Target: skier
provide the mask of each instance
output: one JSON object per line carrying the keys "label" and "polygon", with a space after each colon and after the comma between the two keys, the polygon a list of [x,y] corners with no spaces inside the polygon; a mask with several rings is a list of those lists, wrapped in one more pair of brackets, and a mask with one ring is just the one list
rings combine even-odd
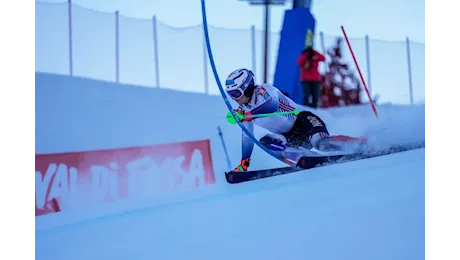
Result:
{"label": "skier", "polygon": [[[301,111],[298,115],[292,114],[285,114],[277,116],[245,119],[247,118],[242,119],[242,123],[249,131],[252,135],[254,132],[254,122],[258,125],[268,130],[270,133],[264,136],[259,140],[264,146],[280,155],[289,147],[297,148],[300,147],[307,149],[315,148],[321,151],[335,151],[340,150],[340,147],[332,143],[328,130],[322,119],[295,102],[285,95],[278,89],[272,85],[266,83],[261,85],[255,85],[252,71],[242,68],[234,71],[226,78],[226,93],[240,105],[235,112],[246,117],[268,113],[293,111],[296,109]],[[242,140],[242,156],[240,164],[233,170],[237,172],[247,171],[249,167],[254,144],[250,138],[243,131]]]}

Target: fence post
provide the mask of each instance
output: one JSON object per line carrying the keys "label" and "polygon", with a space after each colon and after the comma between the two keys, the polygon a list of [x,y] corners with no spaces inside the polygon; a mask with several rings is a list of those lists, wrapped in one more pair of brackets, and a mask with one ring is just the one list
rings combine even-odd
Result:
{"label": "fence post", "polygon": [[[202,37],[203,41],[203,62],[204,76],[205,94],[209,94],[208,77],[208,68],[207,64],[208,60],[206,41],[204,33],[204,29],[203,31]],[[204,26],[204,25],[205,24],[201,25]]]}
{"label": "fence post", "polygon": [[115,79],[116,83],[119,83],[119,11],[115,11]]}
{"label": "fence post", "polygon": [[71,0],[68,0],[68,34],[69,52],[69,75],[72,76],[73,76],[73,58],[72,33],[72,4]]}
{"label": "fence post", "polygon": [[320,42],[323,54],[326,58],[326,60],[327,61],[323,62],[324,66],[324,71],[326,74],[328,70],[327,57],[327,52],[324,41],[324,34],[321,30],[320,32]]}
{"label": "fence post", "polygon": [[[369,91],[370,94],[372,94],[371,74],[370,51],[369,39],[368,35],[365,35],[365,41],[366,55],[367,73],[367,84]],[[372,96],[371,97],[372,99]]]}
{"label": "fence post", "polygon": [[412,106],[413,104],[413,90],[412,81],[411,64],[410,46],[410,41],[408,37],[406,37],[406,46],[407,54],[408,72],[409,82],[410,100]]}
{"label": "fence post", "polygon": [[159,89],[160,86],[160,81],[159,66],[159,62],[158,43],[157,22],[157,20],[155,14],[152,18],[153,34],[153,40],[154,56],[155,70],[156,80],[156,84]]}
{"label": "fence post", "polygon": [[251,27],[251,42],[252,60],[252,70],[255,76],[256,74],[257,76],[256,66],[257,68],[256,55],[256,32],[255,27],[253,24]]}

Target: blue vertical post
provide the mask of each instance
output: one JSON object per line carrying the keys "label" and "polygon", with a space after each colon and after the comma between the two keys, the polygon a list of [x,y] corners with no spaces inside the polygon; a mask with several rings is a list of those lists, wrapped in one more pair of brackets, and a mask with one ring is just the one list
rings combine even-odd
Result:
{"label": "blue vertical post", "polygon": [[410,98],[410,102],[413,106],[413,91],[412,80],[411,63],[410,46],[410,41],[408,37],[406,37],[406,44],[407,56],[408,70],[409,86]]}
{"label": "blue vertical post", "polygon": [[116,83],[119,83],[119,11],[115,11],[115,79]]}
{"label": "blue vertical post", "polygon": [[157,22],[156,16],[154,16],[152,17],[153,35],[153,40],[154,56],[155,70],[156,80],[156,84],[159,89],[160,85],[160,81],[159,64],[158,42]]}
{"label": "blue vertical post", "polygon": [[[369,39],[368,35],[365,35],[365,41],[366,55],[367,73],[367,84],[369,91],[370,94],[372,94],[371,74],[370,51]],[[372,95],[371,96],[372,98]]]}
{"label": "blue vertical post", "polygon": [[231,166],[231,162],[230,161],[229,156],[225,142],[223,138],[223,134],[221,130],[220,126],[218,126],[218,133],[222,143],[223,147],[227,162],[228,165],[228,169],[231,170],[232,170]]}
{"label": "blue vertical post", "polygon": [[73,48],[72,44],[73,40],[72,37],[72,4],[71,0],[68,0],[68,34],[69,52],[69,75],[72,76],[73,76]]}

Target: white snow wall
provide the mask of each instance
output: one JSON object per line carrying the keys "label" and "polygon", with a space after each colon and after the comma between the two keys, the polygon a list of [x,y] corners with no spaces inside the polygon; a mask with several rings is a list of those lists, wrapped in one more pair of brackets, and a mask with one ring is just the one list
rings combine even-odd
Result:
{"label": "white snow wall", "polygon": [[[240,143],[241,131],[237,125],[229,125],[224,118],[228,110],[220,96],[209,96],[199,93],[182,92],[174,90],[118,84],[82,78],[40,73],[36,72],[36,98],[35,102],[36,116],[36,154],[66,152],[86,150],[116,148],[203,139],[210,139],[215,172],[220,173],[228,169],[223,148],[218,133],[217,126],[221,127],[233,167],[238,164],[241,153]],[[395,106],[389,104],[377,107],[381,120],[376,119],[369,105],[313,111],[323,118],[332,134],[360,135],[377,126],[380,128],[374,132],[382,146],[407,141],[424,141],[425,133],[424,104],[415,106]],[[282,166],[283,164],[272,158],[256,146],[253,155],[252,169]],[[265,131],[256,128],[256,135],[260,137]]]}

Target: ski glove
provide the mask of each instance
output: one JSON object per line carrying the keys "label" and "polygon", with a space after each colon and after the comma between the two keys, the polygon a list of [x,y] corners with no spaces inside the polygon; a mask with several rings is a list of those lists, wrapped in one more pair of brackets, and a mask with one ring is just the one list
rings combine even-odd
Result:
{"label": "ski glove", "polygon": [[[248,117],[251,116],[251,111],[249,111],[247,112],[239,108],[240,109],[238,109],[235,111],[236,113],[244,116],[244,117]],[[250,121],[254,120],[250,118],[246,118],[240,121],[244,122]]]}
{"label": "ski glove", "polygon": [[250,163],[251,158],[250,160],[250,158],[246,158],[246,159],[241,160],[240,165],[235,168],[234,171],[235,172],[244,172],[248,170]]}

